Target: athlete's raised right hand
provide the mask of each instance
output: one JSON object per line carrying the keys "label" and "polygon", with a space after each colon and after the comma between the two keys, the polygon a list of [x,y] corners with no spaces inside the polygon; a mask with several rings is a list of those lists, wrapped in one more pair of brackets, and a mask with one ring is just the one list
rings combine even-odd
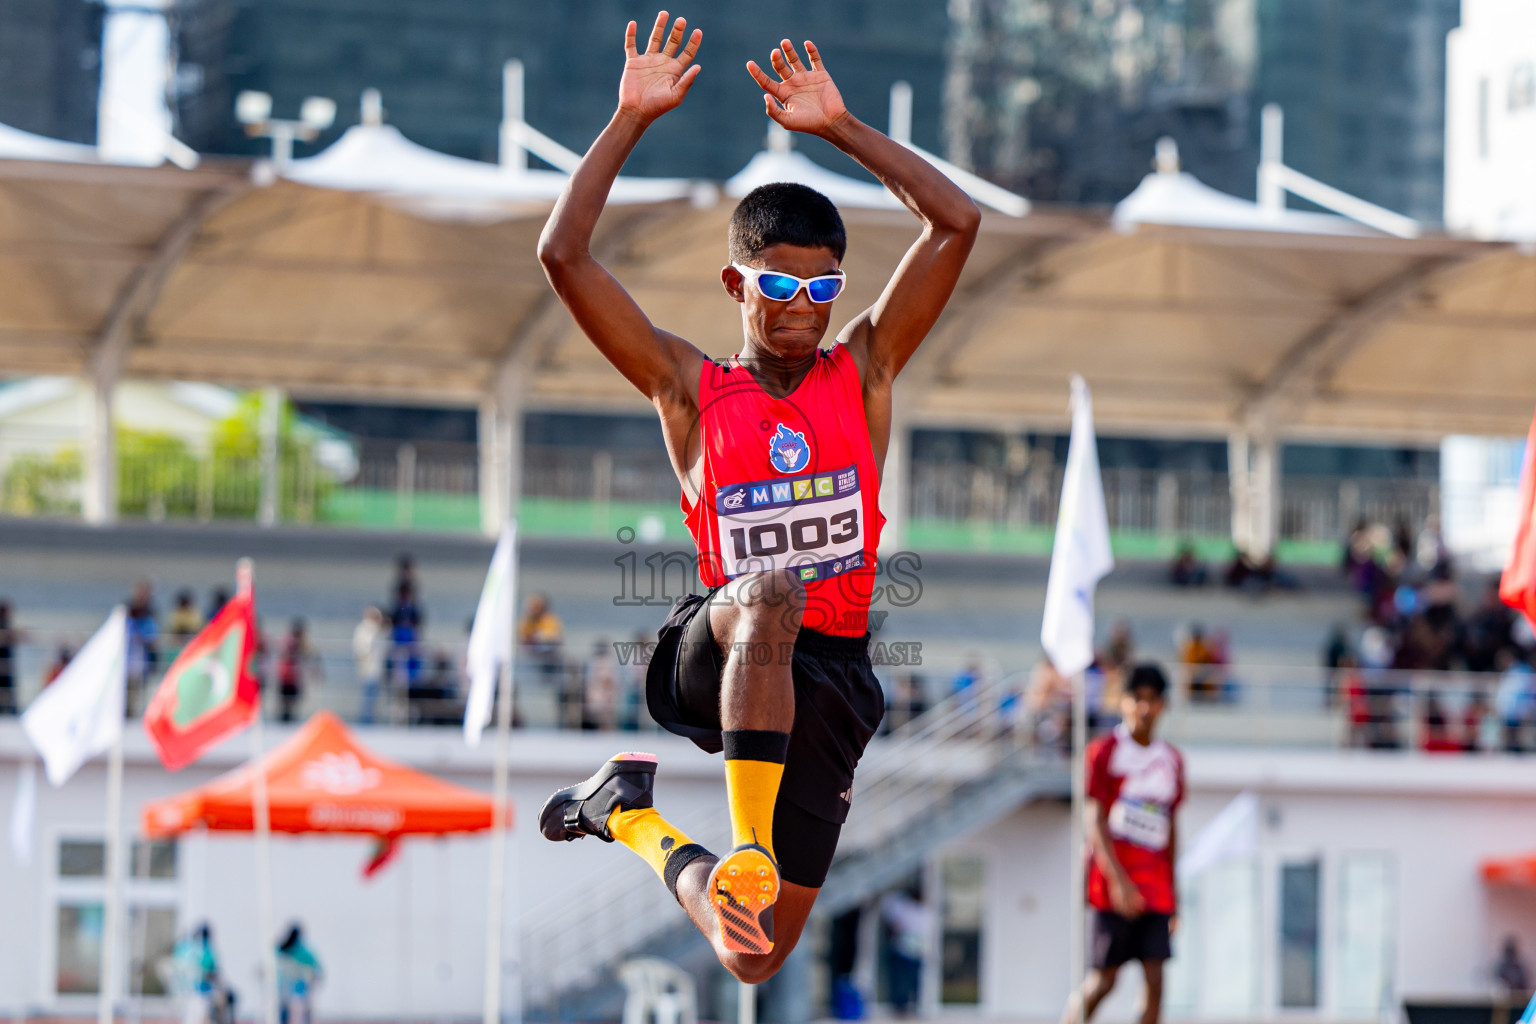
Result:
{"label": "athlete's raised right hand", "polygon": [[660,11],[657,17],[644,54],[637,52],[635,21],[628,22],[625,41],[626,61],[619,88],[619,109],[648,123],[674,108],[681,102],[700,70],[698,65],[690,66],[702,39],[702,32],[696,28],[683,46],[687,22],[680,16],[667,34],[668,11]]}

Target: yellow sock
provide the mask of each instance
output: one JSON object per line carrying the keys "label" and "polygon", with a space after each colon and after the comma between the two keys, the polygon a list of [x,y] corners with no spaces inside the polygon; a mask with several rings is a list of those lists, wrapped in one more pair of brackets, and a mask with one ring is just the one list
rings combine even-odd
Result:
{"label": "yellow sock", "polygon": [[[684,833],[673,826],[652,807],[629,810],[615,809],[606,822],[609,833],[619,842],[641,856],[676,895],[676,876],[687,863],[708,852],[696,844]],[[686,850],[686,856],[668,870],[668,862],[672,855]]]}
{"label": "yellow sock", "polygon": [[754,844],[764,847],[773,857],[772,825],[789,739],[789,733],[752,730],[737,730],[724,732],[725,775],[734,846]]}

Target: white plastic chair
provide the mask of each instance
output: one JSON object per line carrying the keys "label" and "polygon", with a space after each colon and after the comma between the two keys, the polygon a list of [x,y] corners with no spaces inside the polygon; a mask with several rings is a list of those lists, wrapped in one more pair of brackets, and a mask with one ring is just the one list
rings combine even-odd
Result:
{"label": "white plastic chair", "polygon": [[696,985],[691,975],[666,960],[654,957],[637,957],[624,962],[618,973],[627,991],[621,1024],[697,1024],[697,1002]]}

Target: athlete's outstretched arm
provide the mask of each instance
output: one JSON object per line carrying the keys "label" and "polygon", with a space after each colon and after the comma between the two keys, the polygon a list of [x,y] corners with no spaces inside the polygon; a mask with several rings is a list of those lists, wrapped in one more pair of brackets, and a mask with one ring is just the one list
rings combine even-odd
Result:
{"label": "athlete's outstretched arm", "polygon": [[625,161],[650,123],[680,103],[700,71],[699,65],[690,66],[703,35],[697,28],[683,46],[687,22],[680,17],[667,33],[668,13],[659,13],[644,54],[636,51],[636,23],[628,23],[625,42],[626,54],[618,108],[564,188],[541,235],[537,254],[550,282],[581,328],[610,362],[654,402],[681,388],[690,395],[703,356],[689,343],[656,327],[611,274],[592,256],[589,244],[609,191]]}
{"label": "athlete's outstretched arm", "polygon": [[977,233],[981,214],[968,196],[925,159],[850,115],[813,42],[805,42],[810,67],[805,66],[791,42],[786,38],[770,56],[777,82],[751,61],[747,70],[764,90],[768,115],[785,128],[823,137],[866,167],[922,221],[923,229],[876,303],[854,320],[840,336],[860,366],[866,389],[887,387],[938,319],[957,282]]}

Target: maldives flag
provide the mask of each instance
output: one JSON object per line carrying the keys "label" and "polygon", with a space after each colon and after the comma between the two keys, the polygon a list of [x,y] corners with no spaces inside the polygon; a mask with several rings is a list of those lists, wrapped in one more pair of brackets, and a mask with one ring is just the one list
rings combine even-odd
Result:
{"label": "maldives flag", "polygon": [[237,593],[205,628],[190,641],[166,673],[144,715],[144,727],[164,766],[175,771],[199,758],[206,750],[248,725],[259,711],[259,684],[251,669],[257,636],[254,591],[249,560],[242,560],[237,571]]}
{"label": "maldives flag", "polygon": [[1536,627],[1536,520],[1536,462],[1536,420],[1534,420],[1527,441],[1522,470],[1519,505],[1520,512],[1518,529],[1515,536],[1510,558],[1501,578],[1500,595],[1504,603],[1521,611],[1532,624]]}

